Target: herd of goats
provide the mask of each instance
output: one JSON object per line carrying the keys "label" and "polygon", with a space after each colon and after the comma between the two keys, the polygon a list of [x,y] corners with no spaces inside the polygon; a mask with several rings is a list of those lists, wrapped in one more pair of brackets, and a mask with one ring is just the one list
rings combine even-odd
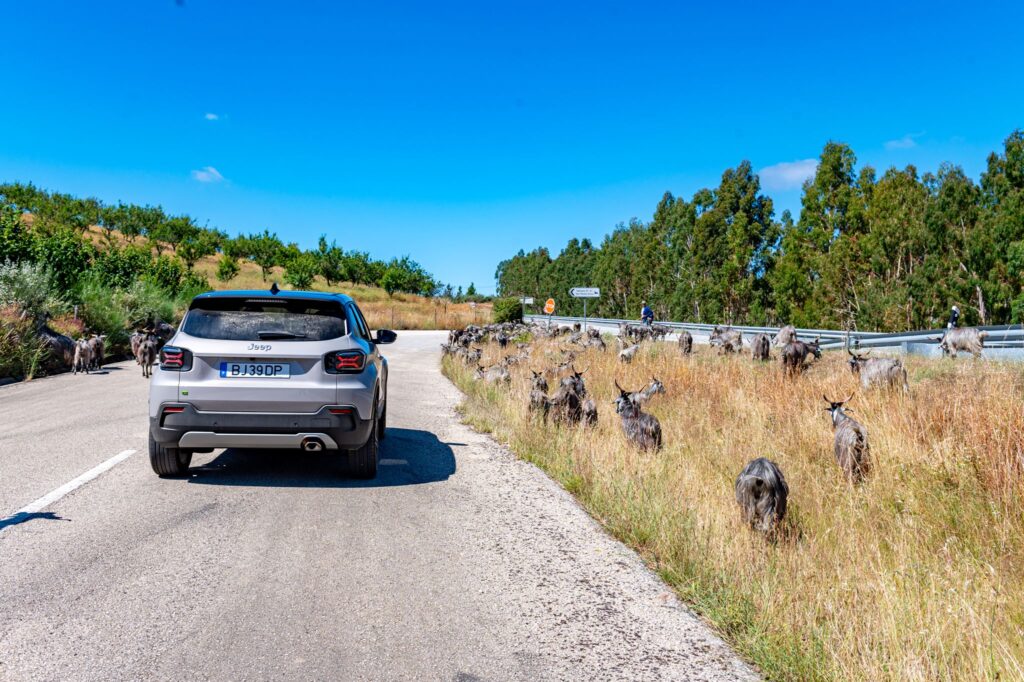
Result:
{"label": "herd of goats", "polygon": [[[559,347],[563,356],[556,364],[541,372],[533,370],[527,408],[546,422],[549,418],[556,424],[588,427],[598,423],[597,403],[588,394],[583,375],[573,364],[580,353],[588,349],[606,350],[607,345],[597,328],[582,330],[579,324],[548,327],[539,324],[503,323],[451,331],[441,351],[475,369],[475,379],[491,384],[511,384],[510,366],[529,360],[533,344],[519,339],[565,338],[571,348]],[[789,488],[778,464],[762,457],[749,462],[735,480],[735,495],[745,524],[773,538],[785,517]],[[823,395],[834,431],[834,454],[838,465],[851,483],[860,483],[869,472],[871,464],[867,429],[843,409],[853,396],[836,402]],[[642,451],[658,451],[662,446],[662,428],[657,418],[642,408],[658,394],[666,392],[664,384],[654,377],[647,386],[632,392],[615,383],[619,396],[613,401],[627,441]],[[748,345],[753,361],[769,362],[771,346],[779,347],[782,372],[788,377],[800,376],[811,358],[821,359],[820,339],[801,341],[792,325],[781,328],[774,338],[761,332],[753,336]],[[847,348],[849,370],[858,378],[863,389],[878,387],[909,392],[907,372],[900,358],[870,357],[870,350],[860,354]],[[626,365],[634,360],[644,342],[664,340],[671,331],[667,326],[619,323],[618,360]],[[956,357],[958,352],[968,352],[979,358],[986,333],[975,328],[951,328],[937,341],[944,354]],[[715,326],[709,337],[709,344],[724,355],[743,351],[744,341],[741,330]],[[484,343],[495,343],[507,353],[499,363],[485,368],[481,363]],[[693,354],[693,337],[687,330],[678,331],[678,350],[684,357]],[[555,392],[549,394],[549,379],[560,377]]]}
{"label": "herd of goats", "polygon": [[[43,325],[40,332],[40,337],[52,356],[60,361],[75,374],[82,372],[87,374],[101,369],[105,361],[106,345],[106,335],[93,334],[76,340],[54,331]],[[143,377],[150,377],[160,349],[175,333],[175,328],[167,323],[158,321],[134,332],[129,338],[132,356],[141,367]]]}

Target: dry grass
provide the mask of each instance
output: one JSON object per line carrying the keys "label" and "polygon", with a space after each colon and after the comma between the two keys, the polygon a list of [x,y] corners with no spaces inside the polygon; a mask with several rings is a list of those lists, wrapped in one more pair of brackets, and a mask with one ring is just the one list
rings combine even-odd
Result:
{"label": "dry grass", "polygon": [[[352,296],[363,311],[371,328],[406,329],[447,329],[464,327],[469,324],[483,324],[491,321],[491,303],[481,303],[474,308],[468,303],[456,303],[440,298],[431,298],[409,294],[397,294],[390,296],[382,288],[348,283],[338,283],[329,286],[322,278],[317,277],[311,290],[339,292]],[[283,288],[289,288],[284,279],[284,269],[276,266],[267,278],[263,279],[261,267],[251,262],[240,262],[240,273],[227,283],[216,279],[218,256],[209,256],[198,260],[193,271],[203,276],[214,290],[233,289],[268,289],[271,282],[276,282]],[[109,241],[105,232],[100,226],[90,226],[87,237],[101,248]],[[123,247],[129,241],[116,229],[109,237],[110,242]],[[145,244],[146,240],[140,238],[134,243]],[[173,251],[168,245],[164,253]]]}
{"label": "dry grass", "polygon": [[[740,651],[773,679],[938,680],[1024,679],[1024,514],[1020,496],[1024,463],[1023,375],[1020,366],[990,362],[908,359],[912,396],[876,391],[856,394],[851,407],[868,429],[875,469],[858,488],[845,483],[833,458],[831,427],[821,395],[846,397],[857,387],[840,354],[829,353],[798,380],[784,380],[777,364],[755,365],[748,356],[718,357],[705,348],[686,360],[670,344],[647,345],[632,366],[619,365],[613,352],[590,351],[577,362],[602,410],[596,431],[544,426],[526,412],[529,368],[514,366],[512,390],[484,386],[456,361],[445,359],[445,370],[468,395],[463,408],[468,422],[493,433],[525,458],[540,465],[578,497],[604,526],[633,547]],[[772,545],[743,527],[733,495],[733,481],[747,461],[764,455],[780,464],[792,490],[783,539]],[[654,374],[667,385],[668,395],[655,397],[649,408],[662,422],[666,447],[658,454],[644,455],[627,446],[612,405],[614,376],[627,388],[638,388]],[[534,350],[533,367],[558,354],[550,341]],[[498,349],[490,347],[484,363],[498,359]]]}

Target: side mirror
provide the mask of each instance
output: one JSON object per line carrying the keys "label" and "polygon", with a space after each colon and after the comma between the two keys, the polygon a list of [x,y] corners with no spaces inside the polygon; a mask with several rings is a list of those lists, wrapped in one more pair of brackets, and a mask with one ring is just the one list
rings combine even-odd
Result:
{"label": "side mirror", "polygon": [[389,344],[395,342],[397,338],[397,335],[395,331],[384,329],[379,329],[373,339],[376,344]]}

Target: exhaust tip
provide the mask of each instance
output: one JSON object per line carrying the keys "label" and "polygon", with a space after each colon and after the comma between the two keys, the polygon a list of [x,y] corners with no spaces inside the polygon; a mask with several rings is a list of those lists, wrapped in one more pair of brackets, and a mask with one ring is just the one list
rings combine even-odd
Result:
{"label": "exhaust tip", "polygon": [[318,452],[324,450],[324,444],[319,438],[304,438],[301,443],[301,449],[308,452]]}

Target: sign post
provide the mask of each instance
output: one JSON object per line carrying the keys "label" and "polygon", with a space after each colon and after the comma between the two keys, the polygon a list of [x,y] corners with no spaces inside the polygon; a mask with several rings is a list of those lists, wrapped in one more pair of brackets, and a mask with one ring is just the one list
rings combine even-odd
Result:
{"label": "sign post", "polygon": [[569,292],[572,297],[583,299],[584,305],[584,319],[583,328],[585,332],[587,329],[587,299],[600,297],[600,289],[595,287],[573,287]]}
{"label": "sign post", "polygon": [[522,308],[522,315],[525,319],[525,306],[534,304],[534,298],[532,297],[522,296],[524,297],[520,297],[520,301]]}
{"label": "sign post", "polygon": [[546,302],[543,310],[549,316],[548,325],[549,329],[551,325],[551,316],[555,309],[555,302],[553,298],[549,298]]}

